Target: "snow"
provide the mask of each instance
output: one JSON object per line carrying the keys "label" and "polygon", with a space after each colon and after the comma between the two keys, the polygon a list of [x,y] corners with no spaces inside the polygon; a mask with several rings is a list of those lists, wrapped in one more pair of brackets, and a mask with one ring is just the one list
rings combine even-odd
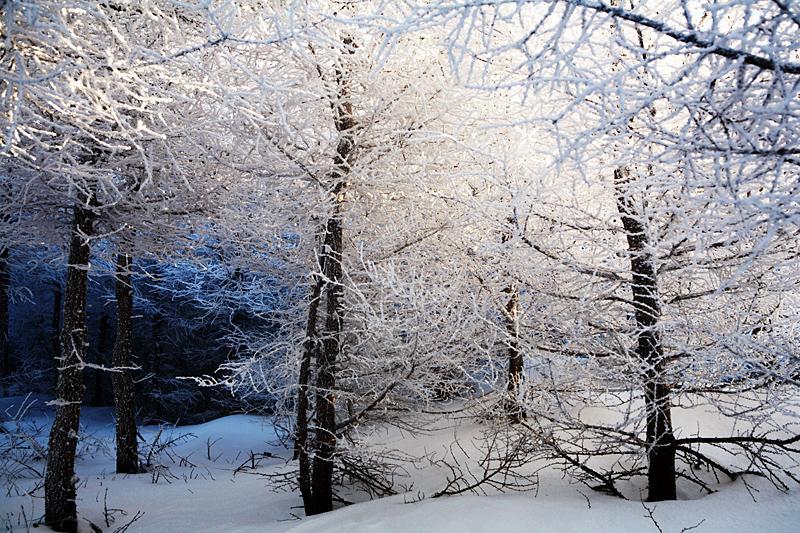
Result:
{"label": "snow", "polygon": [[[533,531],[562,533],[594,531],[635,532],[657,530],[642,503],[623,500],[581,489],[583,496],[573,487],[555,487],[541,492],[535,497],[530,494],[507,494],[488,496],[468,495],[426,500],[405,504],[402,495],[352,506],[324,515],[308,519],[289,531],[293,533],[380,532],[389,531],[400,533],[456,532],[460,533]],[[755,504],[742,484],[738,484],[701,500],[646,504],[654,513],[655,519],[664,531],[677,532],[702,522],[694,531],[750,532],[754,531],[797,532],[800,515],[800,501],[797,494],[772,494],[766,484],[758,484],[769,496]]]}
{"label": "snow", "polygon": [[[285,531],[290,525],[286,520],[297,520],[292,515],[300,501],[297,495],[271,492],[264,477],[233,472],[249,457],[249,453],[271,453],[279,458],[261,460],[262,471],[276,470],[285,464],[286,450],[278,444],[274,430],[262,417],[242,415],[229,416],[203,424],[163,430],[163,437],[170,439],[185,435],[188,439],[172,448],[172,459],[163,456],[160,461],[169,468],[169,476],[164,476],[154,485],[152,473],[137,475],[116,475],[113,453],[114,431],[112,409],[84,407],[82,411],[82,437],[76,469],[79,478],[78,505],[82,531],[91,531],[89,522],[112,531],[128,522],[139,512],[145,513],[127,531],[197,531],[198,524],[205,524],[205,531]],[[43,500],[39,497],[16,496],[0,498],[0,520],[12,516],[15,525],[23,505],[27,517],[39,518],[43,512]],[[29,419],[41,425],[48,423],[53,412],[40,401],[28,411]],[[160,429],[156,426],[143,426],[139,431],[146,441],[151,442]],[[0,398],[0,412],[15,411],[9,408],[22,398]],[[122,509],[128,514],[114,513],[114,522],[107,529],[104,511],[106,505],[109,510]],[[39,440],[45,444],[47,435],[44,431]],[[192,464],[181,464],[181,457]],[[210,442],[212,459],[208,460]]]}
{"label": "snow", "polygon": [[[266,418],[246,415],[227,416],[204,424],[163,430],[163,439],[184,436],[161,461],[170,471],[153,484],[153,474],[121,475],[114,474],[112,409],[87,407],[82,410],[81,455],[78,461],[80,531],[91,531],[90,522],[110,532],[126,524],[138,513],[144,513],[126,531],[213,532],[412,532],[496,532],[537,531],[562,533],[597,530],[627,532],[658,531],[645,506],[664,532],[678,532],[698,524],[696,532],[724,531],[728,533],[758,531],[795,532],[800,521],[800,489],[781,494],[764,479],[751,477],[721,486],[717,493],[697,499],[643,504],[608,496],[569,481],[553,468],[539,472],[539,490],[522,493],[454,496],[420,500],[420,495],[431,494],[443,484],[445,468],[424,464],[408,469],[414,478],[408,492],[384,499],[359,503],[322,515],[304,519],[298,494],[273,491],[262,474],[282,472],[290,453],[278,442],[276,432]],[[396,447],[416,455],[441,456],[456,434],[463,443],[480,430],[479,423],[448,423],[431,432],[414,437],[397,431],[380,432],[372,445]],[[41,497],[9,496],[4,492],[0,504],[0,518],[24,531],[23,506],[28,520],[42,516],[43,504]],[[52,411],[41,397],[28,412],[28,419],[46,427]],[[234,472],[252,453],[269,453],[277,457],[261,459],[255,473]],[[22,398],[0,398],[0,411],[13,413]],[[139,428],[143,437],[150,443],[160,430],[155,425]],[[21,480],[18,487],[30,487],[34,480]],[[39,438],[46,441],[45,430]]]}

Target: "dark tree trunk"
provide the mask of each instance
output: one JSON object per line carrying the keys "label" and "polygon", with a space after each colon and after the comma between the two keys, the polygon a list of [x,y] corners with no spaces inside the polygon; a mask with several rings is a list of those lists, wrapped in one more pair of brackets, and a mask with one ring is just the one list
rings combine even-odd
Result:
{"label": "dark tree trunk", "polygon": [[[94,363],[99,366],[105,366],[109,343],[109,319],[107,313],[103,312],[100,319],[97,346],[95,350],[95,359]],[[90,373],[94,378],[91,406],[102,406],[107,405],[104,382],[106,378],[105,371],[97,368],[93,368]]]}
{"label": "dark tree trunk", "polygon": [[[318,357],[319,343],[317,328],[318,312],[322,288],[324,284],[321,276],[315,274],[309,305],[309,310],[303,352],[298,381],[297,414],[296,421],[294,451],[294,457],[299,463],[299,477],[298,481],[306,515],[313,514],[314,507],[311,483],[311,472],[310,457],[308,451],[308,437],[309,433],[308,420],[308,410],[309,406],[308,393],[308,385],[310,380],[312,359]],[[320,258],[321,269],[325,262]]]}
{"label": "dark tree trunk", "polygon": [[8,260],[9,252],[8,248],[4,248],[0,253],[0,366],[0,378],[3,384],[3,390],[5,391],[8,384],[7,379],[11,373],[11,367],[10,344],[9,336],[10,332],[9,317],[9,300],[10,276]]}
{"label": "dark tree trunk", "polygon": [[116,473],[139,474],[137,432],[135,417],[134,386],[132,371],[123,367],[131,367],[131,357],[133,330],[133,291],[130,273],[131,259],[128,255],[118,254],[117,261],[115,287],[117,306],[117,329],[112,362],[116,370],[112,374],[112,378],[116,416]]}
{"label": "dark tree trunk", "polygon": [[[161,311],[157,308],[153,314],[151,322],[151,331],[152,349],[147,359],[148,375],[157,377],[161,375],[161,362],[164,350],[163,349],[161,340],[164,333],[164,319]],[[144,401],[150,406],[150,410],[156,419],[162,420],[165,415],[161,399],[156,395],[146,395]]]}
{"label": "dark tree trunk", "polygon": [[507,289],[511,295],[505,307],[506,328],[510,339],[508,349],[509,363],[507,381],[507,389],[506,412],[511,423],[518,423],[527,416],[520,402],[519,395],[523,380],[523,356],[519,349],[518,334],[519,294],[517,288],[512,286]]}
{"label": "dark tree trunk", "polygon": [[313,514],[330,511],[333,503],[332,480],[336,442],[336,420],[335,367],[340,349],[342,326],[342,257],[343,231],[339,216],[341,202],[337,199],[337,207],[327,226],[325,246],[326,284],[326,311],[325,334],[317,359],[315,452],[311,479],[314,504]]}
{"label": "dark tree trunk", "polygon": [[81,401],[84,391],[82,376],[82,367],[86,352],[86,303],[90,248],[86,238],[92,234],[93,213],[82,207],[75,207],[70,242],[65,291],[64,324],[61,339],[61,351],[58,362],[57,405],[49,439],[45,486],[45,524],[58,531],[73,532],[77,530],[75,456],[78,437]]}
{"label": "dark tree trunk", "polygon": [[669,386],[663,380],[664,366],[663,347],[658,324],[661,312],[654,258],[642,216],[625,190],[625,186],[630,180],[625,169],[617,169],[614,176],[617,193],[617,205],[626,234],[630,256],[633,299],[635,310],[635,319],[638,333],[636,353],[643,367],[645,406],[647,419],[646,439],[648,447],[648,501],[676,500],[675,441],[672,428]]}
{"label": "dark tree trunk", "polygon": [[62,287],[60,281],[55,281],[53,288],[53,306],[51,320],[52,333],[51,344],[52,355],[54,364],[56,383],[58,378],[58,360],[60,356],[61,345],[60,338],[61,325],[62,303]]}
{"label": "dark tree trunk", "polygon": [[160,311],[156,310],[153,315],[151,326],[151,332],[153,347],[149,363],[149,371],[156,375],[160,375],[160,363],[162,355],[162,351],[161,338],[163,334],[163,326],[164,320]]}
{"label": "dark tree trunk", "polygon": [[[337,87],[336,99],[331,102],[335,127],[339,135],[333,168],[328,177],[330,184],[331,213],[326,223],[325,234],[321,255],[321,264],[325,279],[320,289],[320,295],[325,294],[325,310],[326,316],[321,348],[316,350],[315,413],[314,437],[311,448],[310,472],[302,471],[300,476],[301,488],[309,493],[303,496],[311,505],[305,505],[307,515],[330,511],[333,507],[333,475],[336,450],[336,366],[341,348],[341,338],[343,326],[343,268],[342,264],[343,240],[342,210],[347,187],[347,177],[355,157],[354,137],[356,124],[349,89],[349,80],[338,67],[335,72],[335,80]],[[346,53],[353,53],[355,44],[347,36],[343,41]],[[318,310],[313,308],[315,323]],[[311,483],[303,487],[309,478]],[[312,315],[310,307],[309,324]],[[308,363],[310,368],[310,353]]]}

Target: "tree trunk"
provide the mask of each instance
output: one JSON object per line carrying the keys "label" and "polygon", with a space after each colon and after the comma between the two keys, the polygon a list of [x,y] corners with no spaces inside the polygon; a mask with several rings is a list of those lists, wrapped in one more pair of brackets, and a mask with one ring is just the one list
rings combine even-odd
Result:
{"label": "tree trunk", "polygon": [[506,413],[511,423],[518,423],[527,416],[520,402],[519,394],[523,380],[523,356],[519,349],[518,337],[519,293],[517,288],[513,286],[508,288],[511,295],[505,307],[506,328],[510,338],[508,349],[509,363],[507,381]]}
{"label": "tree trunk", "polygon": [[[106,360],[106,354],[108,350],[109,338],[109,319],[107,314],[104,310],[100,319],[97,346],[95,350],[95,359],[94,363],[99,366],[105,366]],[[94,379],[91,405],[96,406],[102,406],[106,405],[106,397],[104,383],[106,378],[105,371],[96,368],[91,370],[90,375],[93,375]]]}
{"label": "tree trunk", "polygon": [[160,364],[162,353],[161,337],[163,333],[163,326],[164,320],[163,316],[159,310],[156,310],[153,315],[151,325],[151,335],[153,343],[153,347],[149,363],[149,371],[157,376],[160,375]]}
{"label": "tree trunk", "polygon": [[[355,157],[355,123],[347,75],[338,66],[335,71],[335,81],[337,86],[336,99],[331,102],[335,127],[339,135],[333,168],[328,177],[330,184],[331,212],[326,223],[321,262],[324,278],[320,293],[326,296],[326,317],[321,349],[317,349],[315,391],[315,423],[310,476],[309,497],[310,505],[306,505],[307,515],[330,511],[333,507],[333,476],[336,447],[336,366],[341,348],[341,338],[343,326],[343,268],[342,263],[343,241],[342,209],[345,199],[348,175]],[[343,39],[344,52],[351,55],[354,51],[355,45],[348,36]],[[307,472],[301,472],[301,487],[303,475]]]}
{"label": "tree trunk", "polygon": [[[150,381],[153,377],[158,378],[161,373],[161,362],[164,351],[162,345],[161,339],[164,332],[164,318],[158,306],[152,315],[151,326],[151,336],[152,344],[151,351],[147,360],[147,371],[152,389],[154,381],[159,386],[161,385],[158,380]],[[164,413],[162,399],[157,395],[147,394],[142,397],[147,404],[154,417],[159,420],[164,419]]]}
{"label": "tree trunk", "polygon": [[117,304],[117,329],[112,361],[112,365],[117,369],[112,374],[112,378],[116,416],[116,473],[135,474],[139,473],[137,433],[135,417],[134,386],[132,370],[122,368],[131,366],[131,356],[133,329],[133,291],[130,273],[131,259],[128,255],[118,254],[116,271],[115,289]]}
{"label": "tree trunk", "polygon": [[333,463],[336,445],[336,424],[335,367],[340,349],[342,326],[342,259],[343,231],[339,217],[341,202],[337,193],[336,208],[332,217],[328,220],[325,246],[326,307],[325,335],[317,358],[315,451],[311,481],[314,504],[313,514],[332,510],[333,497],[332,486]]}
{"label": "tree trunk", "polygon": [[56,281],[53,287],[53,306],[51,320],[52,333],[51,344],[51,348],[55,371],[55,379],[57,384],[59,366],[58,361],[60,354],[61,344],[60,339],[62,304],[62,287],[60,282]]}
{"label": "tree trunk", "polygon": [[10,276],[8,260],[9,252],[9,248],[4,248],[0,253],[0,366],[0,380],[2,380],[4,393],[8,385],[8,378],[11,373],[10,343],[9,338],[10,331],[9,318],[9,300]]}
{"label": "tree trunk", "polygon": [[[311,483],[311,472],[310,457],[308,451],[308,410],[309,406],[308,393],[308,385],[310,380],[312,359],[318,357],[319,343],[317,328],[318,312],[322,288],[324,284],[323,278],[319,275],[315,274],[309,305],[309,310],[301,364],[299,373],[294,452],[294,457],[299,463],[299,477],[298,481],[306,515],[313,514],[314,507]],[[320,267],[324,269],[324,261],[320,256]]]}
{"label": "tree trunk", "polygon": [[74,208],[74,218],[70,240],[65,292],[64,325],[61,338],[61,352],[59,357],[56,410],[49,438],[47,465],[45,479],[45,524],[58,531],[73,532],[77,530],[75,456],[78,438],[80,410],[84,387],[82,379],[82,367],[86,352],[86,303],[90,248],[87,237],[91,235],[93,215],[89,210],[79,206]]}
{"label": "tree trunk", "polygon": [[646,440],[648,447],[648,501],[676,500],[675,441],[672,428],[669,386],[663,381],[664,363],[663,348],[658,324],[661,312],[654,258],[642,217],[629,195],[625,192],[624,187],[630,180],[627,169],[617,169],[614,174],[617,197],[617,205],[626,234],[630,256],[633,298],[638,336],[636,354],[643,367],[645,405],[647,421]]}

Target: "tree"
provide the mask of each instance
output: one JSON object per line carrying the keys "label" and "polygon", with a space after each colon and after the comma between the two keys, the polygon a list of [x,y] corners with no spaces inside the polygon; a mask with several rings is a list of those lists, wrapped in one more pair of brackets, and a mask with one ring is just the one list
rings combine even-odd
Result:
{"label": "tree", "polygon": [[[58,243],[65,233],[69,247],[56,413],[50,439],[45,497],[47,523],[63,531],[76,529],[74,458],[83,388],[81,373],[86,364],[85,302],[91,243],[107,236],[124,242],[138,228],[137,238],[143,242],[166,227],[185,234],[187,227],[177,228],[176,219],[207,211],[225,182],[211,172],[192,172],[193,164],[202,169],[214,152],[203,138],[200,118],[214,108],[198,97],[190,107],[184,94],[175,92],[175,80],[188,71],[171,60],[209,47],[201,22],[211,23],[205,10],[153,4],[147,10],[89,1],[76,1],[65,7],[59,2],[14,6],[5,17],[4,35],[13,52],[3,56],[4,100],[15,103],[3,120],[4,175],[10,177],[9,194],[18,213],[16,226],[19,240],[35,234],[47,242]],[[180,14],[179,20],[188,21],[186,33],[155,30],[158,36],[149,49],[139,47],[140,29],[151,22],[150,14],[165,16],[164,8]],[[120,395],[132,392],[124,375],[116,394],[121,406],[130,406]],[[121,430],[120,441],[127,443],[121,451],[130,453],[130,425]],[[200,40],[196,48],[180,48],[196,36]],[[116,355],[123,359],[127,351],[124,341]],[[119,418],[126,423],[133,421],[130,411]],[[197,175],[194,187],[185,177]],[[122,291],[123,305],[129,295]],[[191,139],[184,134],[192,129]]]}
{"label": "tree", "polygon": [[57,530],[66,531],[77,531],[76,495],[74,465],[79,428],[80,409],[84,388],[81,376],[82,364],[85,356],[86,336],[86,296],[90,249],[87,239],[93,235],[94,216],[88,208],[75,206],[74,223],[70,245],[65,293],[64,324],[61,340],[61,355],[59,359],[56,412],[48,444],[49,449],[45,481],[46,507],[45,521]]}
{"label": "tree", "polygon": [[116,447],[117,473],[139,474],[138,446],[134,404],[133,381],[131,369],[131,348],[133,329],[133,291],[130,272],[131,258],[121,252],[117,257],[115,288],[117,307],[117,329],[112,361],[115,371],[112,377],[114,384],[114,397],[116,417]]}
{"label": "tree", "polygon": [[[449,32],[446,44],[455,70],[469,82],[494,93],[519,87],[532,104],[524,120],[552,138],[553,169],[572,177],[573,197],[562,195],[549,213],[535,205],[529,212],[560,229],[558,237],[520,235],[523,240],[563,281],[552,307],[554,339],[528,341],[532,353],[564,368],[558,383],[552,385],[557,415],[547,415],[554,426],[544,430],[553,454],[612,491],[614,474],[599,476],[582,462],[570,463],[571,452],[590,457],[618,453],[623,443],[647,451],[651,500],[675,498],[675,452],[721,466],[686,444],[768,442],[784,453],[789,440],[769,438],[754,427],[747,436],[674,439],[670,418],[670,397],[710,403],[725,412],[719,393],[741,398],[776,380],[792,384],[796,358],[783,356],[770,377],[745,372],[749,367],[767,368],[777,346],[786,346],[789,321],[774,329],[781,292],[796,290],[794,268],[787,278],[772,278],[770,265],[785,265],[798,236],[793,175],[796,169],[798,71],[793,46],[800,30],[793,4],[734,2],[708,10],[690,2],[654,6],[644,1],[617,7],[613,2],[507,2],[402,4],[395,12],[385,4],[378,23],[390,37],[439,24]],[[645,409],[641,417],[626,418],[616,426],[593,425],[559,407],[564,375],[591,375],[598,391],[620,381],[641,384]],[[758,405],[759,421],[768,420],[778,400],[748,397]],[[584,436],[590,444],[572,445],[555,430]],[[770,323],[771,339],[756,341],[742,329],[761,332]],[[645,439],[637,438],[636,420],[644,420]],[[599,206],[582,206],[593,194],[600,194]],[[613,252],[621,235],[627,242],[626,252]],[[565,313],[558,301],[581,303]],[[612,181],[596,169],[614,168]],[[638,407],[640,398],[634,394],[629,401]],[[628,259],[628,266],[619,263],[619,254]],[[632,299],[619,290],[629,286]],[[569,358],[586,361],[576,366]]]}
{"label": "tree", "polygon": [[[240,273],[238,287],[232,283],[219,293],[202,295],[210,309],[226,304],[265,318],[264,333],[236,331],[231,336],[239,348],[239,358],[223,366],[223,383],[242,396],[270,395],[277,415],[288,417],[298,464],[298,483],[308,514],[330,510],[337,498],[333,488],[339,473],[353,474],[370,494],[391,493],[391,467],[358,447],[376,421],[414,427],[397,412],[440,395],[466,394],[482,362],[470,352],[470,330],[483,327],[482,318],[465,313],[473,302],[456,296],[469,281],[445,233],[458,230],[460,208],[450,192],[449,172],[461,165],[459,172],[477,171],[479,164],[461,159],[468,153],[458,128],[472,119],[466,98],[455,105],[465,116],[450,115],[446,98],[460,92],[443,75],[440,52],[430,48],[431,56],[404,57],[376,69],[373,57],[378,36],[369,32],[352,32],[331,21],[320,25],[311,17],[293,20],[295,27],[313,27],[313,34],[258,50],[259,58],[238,81],[243,131],[256,136],[261,152],[241,158],[239,168],[267,167],[257,177],[270,185],[266,192],[255,193],[250,183],[239,184],[235,197],[248,199],[220,223],[229,234],[222,240],[244,246],[225,262]],[[265,285],[278,278],[280,298],[264,300]],[[276,25],[283,15],[270,14],[269,20]],[[264,86],[282,88],[265,93]],[[299,302],[290,300],[305,291]],[[260,200],[257,209],[246,207]]]}

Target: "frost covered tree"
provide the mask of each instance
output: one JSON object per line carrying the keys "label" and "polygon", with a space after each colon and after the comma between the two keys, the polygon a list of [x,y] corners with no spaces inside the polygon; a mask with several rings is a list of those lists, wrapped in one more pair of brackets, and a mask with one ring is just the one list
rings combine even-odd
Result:
{"label": "frost covered tree", "polygon": [[[535,284],[552,316],[551,325],[528,341],[531,354],[561,368],[560,385],[553,385],[556,407],[567,376],[595,375],[598,391],[620,382],[640,385],[644,395],[629,399],[638,414],[616,426],[596,425],[557,407],[549,421],[587,439],[582,445],[555,444],[549,436],[554,454],[569,463],[572,452],[585,457],[618,453],[621,440],[648,453],[649,500],[675,499],[675,453],[735,477],[736,473],[700,451],[702,443],[745,451],[763,471],[776,472],[757,446],[770,444],[775,453],[791,452],[793,442],[774,421],[787,397],[786,385],[795,382],[797,360],[790,348],[796,323],[791,308],[798,284],[791,251],[797,244],[797,66],[798,14],[793,4],[742,1],[707,5],[696,2],[531,2],[389,4],[372,22],[394,36],[440,24],[448,34],[446,46],[456,71],[466,82],[492,92],[517,89],[530,108],[519,120],[549,136],[554,166],[563,176],[572,176],[573,193],[542,199],[530,212],[559,230],[552,236],[519,236],[547,265],[548,275],[562,280],[556,292]],[[670,412],[672,402],[708,402],[733,418],[742,417],[726,406],[745,399],[757,405],[750,432],[719,436],[675,437]],[[600,475],[584,462],[573,462],[578,471],[613,491],[612,475]],[[636,436],[638,421],[644,426],[645,440]],[[610,401],[602,395],[582,401]]]}
{"label": "frost covered tree", "polygon": [[333,484],[341,473],[356,475],[368,493],[391,493],[391,465],[382,466],[361,447],[378,421],[413,428],[406,417],[417,403],[468,392],[484,360],[473,352],[471,338],[486,327],[483,318],[471,313],[474,280],[467,272],[455,240],[447,236],[460,232],[464,211],[454,190],[469,191],[468,185],[457,177],[486,172],[489,158],[466,147],[475,142],[469,126],[488,102],[470,102],[466,92],[452,85],[443,66],[444,55],[434,45],[381,65],[374,60],[381,36],[324,19],[336,10],[323,3],[300,13],[262,11],[252,24],[312,29],[278,44],[239,50],[240,69],[226,72],[228,83],[239,87],[235,94],[239,133],[254,138],[254,148],[237,159],[237,167],[246,178],[232,184],[231,194],[244,202],[232,205],[218,224],[226,263],[235,275],[210,295],[186,286],[211,308],[229,307],[265,318],[264,331],[258,334],[235,327],[231,337],[241,356],[223,367],[223,382],[241,397],[270,397],[274,412],[287,420],[298,463],[298,484],[308,514],[330,510],[336,500]]}
{"label": "frost covered tree", "polygon": [[[714,187],[741,211],[762,214],[751,219],[751,224],[796,225],[795,191],[789,178],[796,170],[797,121],[793,118],[797,103],[797,78],[800,68],[796,61],[798,8],[794,3],[737,1],[718,5],[679,0],[666,4],[662,2],[528,1],[520,2],[451,3],[446,1],[421,4],[407,2],[394,11],[388,6],[379,22],[392,36],[437,23],[449,31],[447,45],[452,62],[466,82],[489,90],[516,86],[529,95],[549,93],[548,105],[534,105],[528,117],[532,123],[554,124],[554,133],[563,142],[558,149],[559,160],[576,160],[586,172],[604,145],[603,134],[632,130],[634,138],[617,150],[620,164],[646,147],[653,161],[673,163],[685,180],[697,187]],[[611,44],[618,51],[613,57],[592,53]],[[621,55],[627,57],[623,68],[613,67]],[[502,62],[502,70],[491,67]]]}
{"label": "frost covered tree", "polygon": [[[3,127],[3,170],[15,214],[13,232],[22,242],[32,237],[56,244],[65,237],[67,244],[67,272],[55,419],[51,432],[45,484],[46,522],[57,529],[76,529],[74,459],[83,389],[81,370],[91,364],[86,361],[86,293],[92,243],[103,239],[120,244],[119,336],[114,359],[122,368],[115,372],[121,436],[122,470],[135,470],[135,439],[128,358],[130,293],[125,290],[127,255],[168,239],[165,230],[189,231],[191,216],[207,216],[224,180],[205,166],[224,150],[203,134],[220,130],[217,123],[209,130],[214,107],[191,93],[192,81],[183,75],[193,71],[170,60],[210,46],[205,30],[215,27],[210,9],[156,4],[142,8],[89,1],[69,3],[8,4],[2,31],[7,45],[3,58],[3,101],[7,104]],[[152,26],[152,16],[166,22],[173,16],[186,23],[182,26]],[[142,36],[153,32],[149,48],[140,45]]]}

